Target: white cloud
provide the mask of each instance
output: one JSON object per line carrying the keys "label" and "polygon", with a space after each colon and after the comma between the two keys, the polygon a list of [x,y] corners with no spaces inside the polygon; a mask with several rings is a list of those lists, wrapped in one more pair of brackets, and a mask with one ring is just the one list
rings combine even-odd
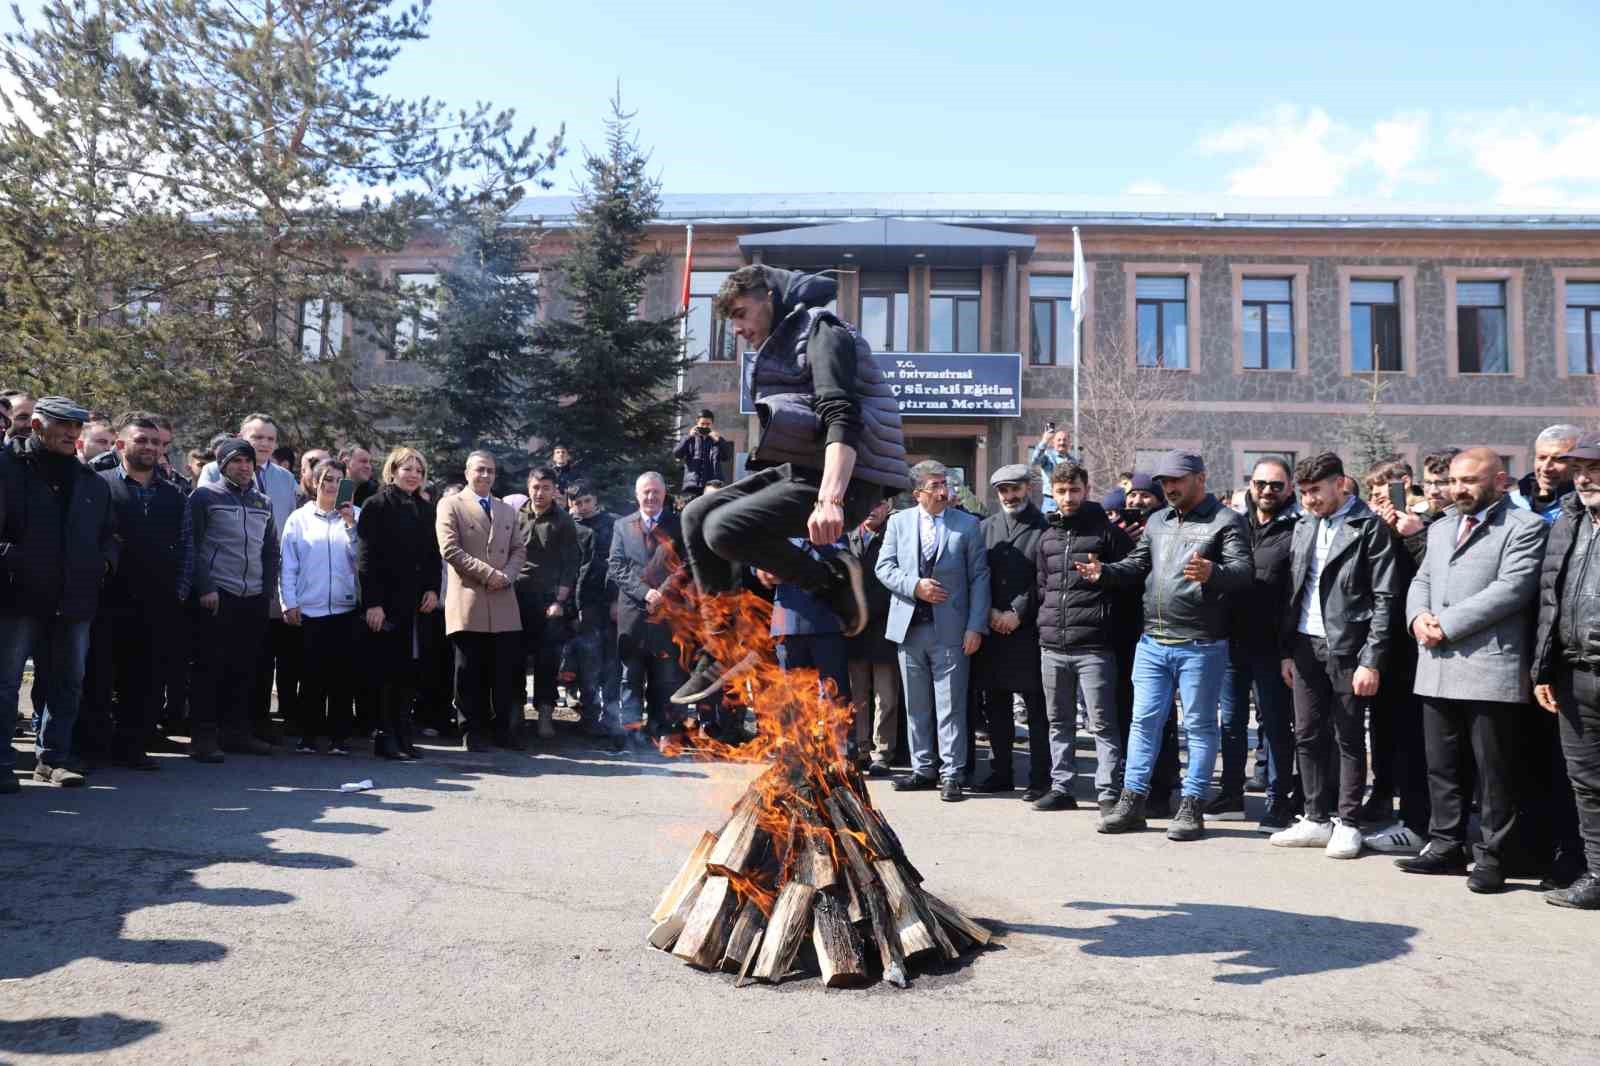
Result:
{"label": "white cloud", "polygon": [[1428,116],[1415,112],[1398,114],[1361,129],[1337,120],[1320,107],[1304,109],[1291,105],[1279,105],[1259,119],[1235,123],[1200,140],[1199,149],[1209,155],[1244,157],[1245,163],[1227,174],[1227,190],[1233,195],[1286,197],[1331,196],[1349,191],[1358,181],[1380,196],[1393,196],[1402,182],[1413,177],[1416,165],[1423,155],[1429,127]]}
{"label": "white cloud", "polygon": [[1600,115],[1554,113],[1533,107],[1457,116],[1450,125],[1449,143],[1464,154],[1470,165],[1495,183],[1495,200],[1508,205],[1558,207],[1600,207]]}

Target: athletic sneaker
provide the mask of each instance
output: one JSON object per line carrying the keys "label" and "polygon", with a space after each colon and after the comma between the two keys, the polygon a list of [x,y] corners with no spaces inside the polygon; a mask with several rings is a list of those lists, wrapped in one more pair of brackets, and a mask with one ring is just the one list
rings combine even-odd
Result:
{"label": "athletic sneaker", "polygon": [[1336,820],[1333,824],[1330,838],[1325,848],[1326,857],[1337,859],[1353,859],[1359,855],[1363,845],[1362,835],[1357,825]]}
{"label": "athletic sneaker", "polygon": [[1333,836],[1333,822],[1318,823],[1302,816],[1293,826],[1273,834],[1268,841],[1274,846],[1287,847],[1326,848]]}
{"label": "athletic sneaker", "polygon": [[757,653],[753,651],[747,653],[727,669],[708,653],[702,650],[698,655],[693,673],[671,698],[672,703],[678,705],[689,705],[701,702],[720,692],[726,682],[750,670],[758,660]]}
{"label": "athletic sneaker", "polygon": [[1210,801],[1204,809],[1204,816],[1208,819],[1219,821],[1243,821],[1245,817],[1244,799],[1242,795],[1220,794]]}
{"label": "athletic sneaker", "polygon": [[1377,852],[1399,854],[1418,854],[1426,843],[1425,839],[1414,832],[1403,823],[1396,823],[1362,837],[1364,847]]}
{"label": "athletic sneaker", "polygon": [[1268,804],[1259,821],[1257,831],[1261,833],[1270,835],[1288,828],[1293,824],[1294,818],[1289,804],[1280,800],[1274,800]]}

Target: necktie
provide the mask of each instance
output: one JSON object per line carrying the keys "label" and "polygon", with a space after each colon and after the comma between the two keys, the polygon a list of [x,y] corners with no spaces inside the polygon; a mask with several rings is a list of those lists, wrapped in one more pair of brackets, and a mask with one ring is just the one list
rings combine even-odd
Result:
{"label": "necktie", "polygon": [[1464,517],[1460,525],[1456,547],[1458,549],[1466,542],[1479,520],[1474,516],[1469,515]]}
{"label": "necktie", "polygon": [[931,563],[934,559],[937,549],[937,520],[932,517],[924,517],[924,535],[921,547],[922,558],[924,562]]}
{"label": "necktie", "polygon": [[480,497],[478,501],[486,518],[491,518],[491,504],[489,499],[485,497]]}
{"label": "necktie", "polygon": [[645,537],[649,537],[653,530],[654,524],[654,519],[647,515],[642,517],[642,526]]}

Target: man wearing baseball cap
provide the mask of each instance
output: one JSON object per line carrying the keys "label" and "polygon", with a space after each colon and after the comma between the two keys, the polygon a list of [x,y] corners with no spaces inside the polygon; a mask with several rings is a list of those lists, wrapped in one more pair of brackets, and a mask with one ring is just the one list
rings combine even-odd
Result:
{"label": "man wearing baseball cap", "polygon": [[[48,396],[37,400],[30,417],[30,434],[15,438],[0,455],[0,736],[12,736],[24,663],[31,653],[42,682],[44,711],[37,730],[35,780],[67,788],[85,784],[71,744],[80,705],[91,623],[97,610],[101,583],[117,561],[115,527],[107,484],[76,459],[76,442],[90,413],[66,397]],[[18,785],[8,765],[0,775],[0,792],[17,792]]]}
{"label": "man wearing baseball cap", "polygon": [[1532,669],[1535,699],[1544,710],[1559,717],[1561,743],[1575,799],[1588,870],[1565,887],[1546,892],[1546,902],[1573,909],[1600,910],[1600,433],[1585,434],[1559,458],[1568,462],[1575,491],[1562,498],[1547,541],[1541,569],[1538,619]]}
{"label": "man wearing baseball cap", "polygon": [[1119,833],[1143,829],[1152,773],[1175,692],[1181,696],[1190,756],[1179,809],[1168,830],[1169,840],[1198,840],[1204,833],[1202,808],[1219,750],[1218,700],[1228,661],[1228,599],[1247,593],[1255,576],[1248,533],[1242,516],[1226,507],[1207,491],[1204,459],[1194,451],[1169,451],[1151,472],[1162,488],[1169,507],[1152,515],[1132,551],[1120,562],[1074,562],[1078,573],[1091,582],[1104,582],[1113,587],[1144,588],[1144,630],[1134,654],[1134,710],[1123,790],[1115,808],[1101,821],[1100,832]]}

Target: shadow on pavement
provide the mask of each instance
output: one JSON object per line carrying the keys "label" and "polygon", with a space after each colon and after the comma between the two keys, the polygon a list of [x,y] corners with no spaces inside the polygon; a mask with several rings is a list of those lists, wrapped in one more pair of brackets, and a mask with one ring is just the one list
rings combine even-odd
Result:
{"label": "shadow on pavement", "polygon": [[[276,839],[289,830],[334,836],[381,836],[389,827],[359,820],[364,813],[409,814],[431,811],[429,803],[391,801],[384,792],[470,792],[481,777],[667,775],[704,779],[705,772],[649,752],[607,757],[570,734],[529,752],[468,753],[458,748],[424,747],[425,759],[405,763],[314,755],[231,756],[220,766],[202,766],[183,756],[160,757],[158,774],[108,769],[92,772],[88,788],[65,790],[32,783],[30,742],[0,748],[0,765],[26,783],[21,794],[0,797],[0,981],[34,979],[85,958],[140,965],[193,965],[217,962],[228,954],[228,945],[213,940],[143,937],[128,933],[130,915],[152,908],[189,904],[238,908],[279,906],[296,900],[290,893],[244,887],[206,887],[199,876],[233,864],[332,872],[355,866],[343,856],[284,848]],[[163,1029],[161,1021],[104,1013],[82,1017],[57,1016],[17,1020],[0,1017],[0,1053],[81,1054],[125,1047]],[[342,792],[339,785],[371,778],[377,784],[373,791]]]}
{"label": "shadow on pavement", "polygon": [[1076,901],[1063,905],[1074,910],[1136,912],[1110,915],[1110,924],[1087,927],[991,922],[1001,937],[1020,934],[1084,941],[1084,953],[1113,958],[1155,958],[1184,955],[1228,955],[1218,965],[1247,968],[1215,975],[1214,982],[1254,986],[1274,979],[1362,967],[1409,955],[1416,927],[1246,906],[1188,903],[1159,906]]}

